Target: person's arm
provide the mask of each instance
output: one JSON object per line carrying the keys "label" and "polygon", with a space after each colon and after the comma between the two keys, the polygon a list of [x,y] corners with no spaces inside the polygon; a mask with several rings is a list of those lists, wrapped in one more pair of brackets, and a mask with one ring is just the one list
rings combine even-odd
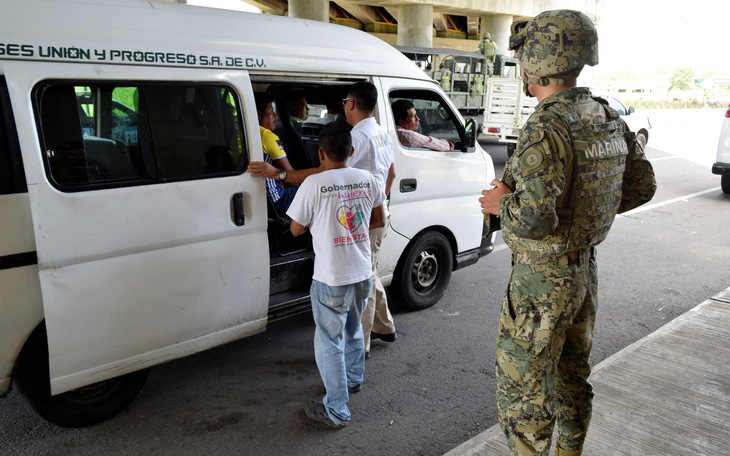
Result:
{"label": "person's arm", "polygon": [[312,222],[312,202],[310,196],[309,188],[306,183],[301,187],[300,187],[286,212],[286,215],[291,218],[290,231],[293,236],[299,236],[305,233]]}
{"label": "person's arm", "polygon": [[307,231],[307,227],[302,225],[296,221],[292,220],[290,226],[290,230],[293,236],[299,236],[303,234]]}
{"label": "person's arm", "polygon": [[[249,164],[248,169],[254,177],[264,177],[274,179],[276,179],[279,169],[285,170],[287,175],[285,180],[282,182],[294,185],[300,184],[309,176],[324,171],[323,164],[315,168],[311,168],[296,170],[291,167],[287,158],[281,158],[283,159],[276,160],[273,165],[270,164],[265,162],[255,161]],[[280,163],[282,167],[275,167],[274,165],[279,165]]]}
{"label": "person's arm", "polygon": [[406,147],[427,148],[436,151],[454,151],[454,145],[451,141],[421,134],[415,131],[399,128],[397,131],[400,142]]}
{"label": "person's arm", "polygon": [[[502,195],[499,199],[499,213],[502,229],[511,232],[520,237],[530,239],[542,239],[557,227],[558,219],[556,208],[556,200],[563,192],[566,183],[564,165],[566,154],[566,145],[562,138],[567,136],[551,130],[545,130],[543,126],[549,122],[536,119],[536,128],[526,125],[522,130],[519,143],[523,145],[510,160],[509,177],[507,169],[502,182],[514,178],[514,192]],[[523,140],[537,129],[543,130],[534,135],[535,141]]]}
{"label": "person's arm", "polygon": [[370,221],[369,229],[381,228],[386,225],[386,217],[385,210],[382,203],[380,205],[372,209]]}
{"label": "person's arm", "polygon": [[655,193],[657,187],[654,173],[652,165],[646,158],[643,150],[639,142],[633,141],[633,147],[630,147],[623,178],[621,202],[617,213],[623,213],[644,204],[652,199]]}
{"label": "person's arm", "polygon": [[393,182],[394,182],[396,176],[394,164],[395,163],[391,163],[386,179],[385,188],[385,194],[386,196],[390,194],[391,187]]}
{"label": "person's arm", "polygon": [[479,198],[482,208],[482,213],[486,214],[499,215],[499,204],[502,198],[505,194],[512,193],[511,189],[501,181],[495,178],[490,184],[496,187],[490,190],[483,190],[482,193],[483,197]]}

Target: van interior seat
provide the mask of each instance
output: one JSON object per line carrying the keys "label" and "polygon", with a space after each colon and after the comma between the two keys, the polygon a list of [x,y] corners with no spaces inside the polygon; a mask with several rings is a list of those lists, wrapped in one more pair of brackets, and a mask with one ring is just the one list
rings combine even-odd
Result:
{"label": "van interior seat", "polygon": [[293,236],[290,229],[291,219],[284,214],[278,214],[267,195],[268,224],[267,231],[269,243],[270,256],[275,256],[282,257],[302,252],[311,248],[311,235],[308,231],[302,235],[297,237]]}
{"label": "van interior seat", "polygon": [[294,169],[305,169],[310,167],[302,141],[301,136],[296,127],[293,125],[289,111],[284,101],[276,100],[274,104],[276,113],[278,117],[274,131],[281,141],[290,163]]}
{"label": "van interior seat", "polygon": [[319,146],[319,133],[324,125],[319,123],[312,123],[308,122],[303,124],[302,129],[302,140],[308,164],[308,167],[320,167],[320,161],[318,152]]}
{"label": "van interior seat", "polygon": [[136,174],[133,168],[126,145],[120,141],[93,136],[84,136],[83,140],[87,163],[90,164],[96,162],[102,165],[108,173],[108,179],[113,180],[118,180],[135,178]]}

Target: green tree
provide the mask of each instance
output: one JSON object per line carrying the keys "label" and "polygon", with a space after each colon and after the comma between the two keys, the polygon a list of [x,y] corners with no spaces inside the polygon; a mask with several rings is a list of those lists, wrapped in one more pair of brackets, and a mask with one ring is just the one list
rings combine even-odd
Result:
{"label": "green tree", "polygon": [[670,79],[670,83],[668,91],[675,89],[684,90],[692,90],[694,83],[694,70],[690,68],[680,68],[675,70]]}

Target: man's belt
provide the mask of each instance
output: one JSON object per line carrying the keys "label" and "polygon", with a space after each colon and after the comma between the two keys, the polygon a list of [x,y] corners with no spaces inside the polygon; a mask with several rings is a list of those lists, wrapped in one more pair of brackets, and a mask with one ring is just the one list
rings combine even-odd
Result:
{"label": "man's belt", "polygon": [[560,255],[552,255],[523,252],[513,252],[512,257],[513,264],[554,264],[559,267],[566,267],[573,264],[586,265],[595,255],[595,247],[589,247],[589,248],[573,251]]}

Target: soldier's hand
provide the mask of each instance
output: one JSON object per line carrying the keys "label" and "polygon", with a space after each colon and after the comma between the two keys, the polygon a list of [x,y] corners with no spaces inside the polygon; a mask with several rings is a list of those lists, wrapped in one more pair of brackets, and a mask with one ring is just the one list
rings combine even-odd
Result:
{"label": "soldier's hand", "polygon": [[482,196],[479,200],[482,208],[481,213],[499,215],[499,203],[503,195],[513,192],[503,182],[495,178],[491,183],[494,187],[492,190],[482,190]]}

